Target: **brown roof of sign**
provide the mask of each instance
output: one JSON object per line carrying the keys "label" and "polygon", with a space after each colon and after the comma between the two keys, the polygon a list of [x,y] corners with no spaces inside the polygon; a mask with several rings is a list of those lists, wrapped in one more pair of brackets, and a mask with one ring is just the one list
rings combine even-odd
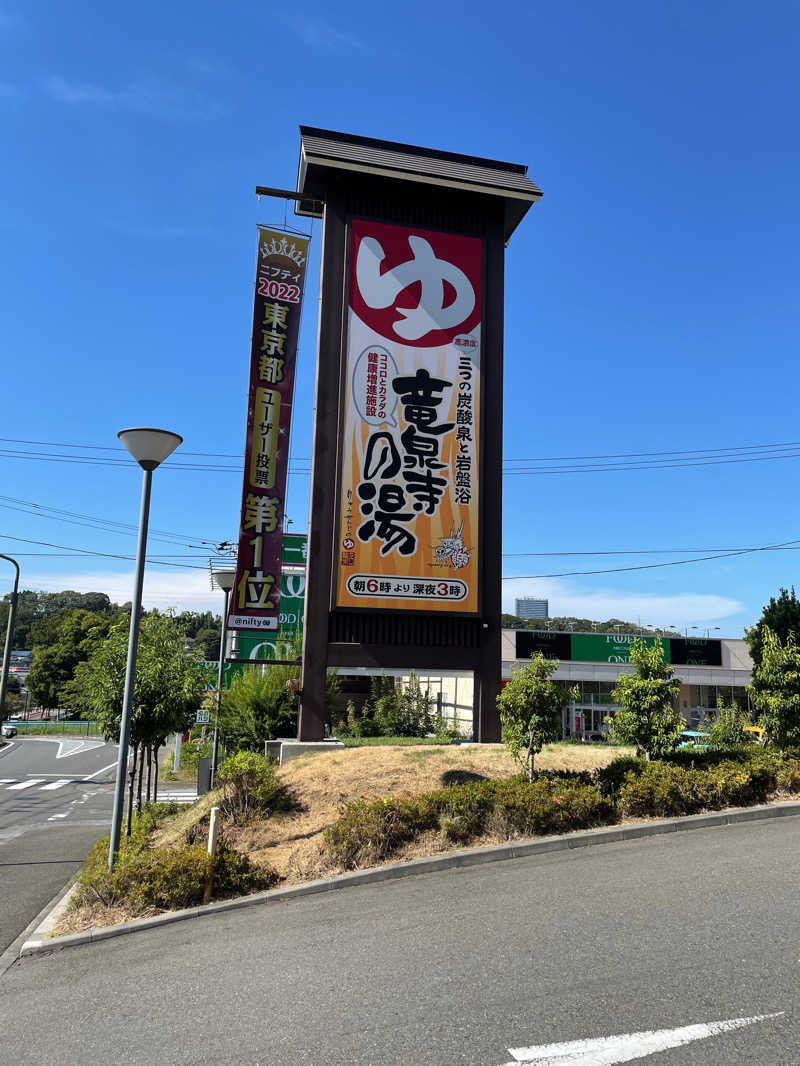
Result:
{"label": "brown roof of sign", "polygon": [[300,126],[301,148],[297,186],[298,192],[309,192],[309,199],[298,201],[297,214],[321,216],[321,204],[313,202],[315,193],[322,196],[325,184],[323,171],[331,167],[398,178],[410,181],[462,189],[504,198],[506,206],[506,238],[507,240],[531,205],[541,198],[542,190],[527,177],[527,166],[414,146],[309,127]]}

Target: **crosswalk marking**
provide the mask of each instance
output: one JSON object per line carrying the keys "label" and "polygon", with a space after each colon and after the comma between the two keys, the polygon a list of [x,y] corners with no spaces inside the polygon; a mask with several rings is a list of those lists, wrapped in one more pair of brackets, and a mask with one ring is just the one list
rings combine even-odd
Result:
{"label": "crosswalk marking", "polygon": [[59,789],[65,785],[71,783],[71,779],[60,779],[43,786],[40,790],[41,791],[55,790]]}
{"label": "crosswalk marking", "polygon": [[0,785],[4,784],[8,784],[12,783],[15,779],[0,779]]}
{"label": "crosswalk marking", "polygon": [[167,802],[194,803],[198,797],[195,791],[185,791],[181,792],[175,791],[163,791],[159,790],[158,797],[158,802]]}
{"label": "crosswalk marking", "polygon": [[44,783],[44,779],[34,779],[32,780],[20,782],[9,786],[7,790],[22,790],[37,785],[41,785]]}

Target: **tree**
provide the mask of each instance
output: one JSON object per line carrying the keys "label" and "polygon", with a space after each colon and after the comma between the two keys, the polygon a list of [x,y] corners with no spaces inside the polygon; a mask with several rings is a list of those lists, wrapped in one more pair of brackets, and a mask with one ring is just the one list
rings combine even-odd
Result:
{"label": "tree", "polygon": [[[153,796],[157,798],[158,772],[158,752],[169,734],[186,728],[202,699],[206,679],[195,652],[187,650],[185,636],[171,614],[162,615],[154,613],[142,618],[140,626],[130,734],[133,758],[129,790],[129,830],[135,777],[138,769],[138,807],[141,807],[144,769],[147,765],[146,799],[151,797],[151,780],[154,776]],[[107,740],[119,740],[128,646],[129,621],[123,619],[112,627],[107,637],[88,660],[77,668],[76,686],[81,698],[96,714],[101,731]]]}
{"label": "tree", "polygon": [[781,750],[791,747],[800,746],[800,649],[797,638],[793,632],[789,632],[784,642],[766,624],[762,629],[761,661],[754,667],[752,683],[749,690],[754,704],[761,714],[760,722],[764,727],[767,738]]}
{"label": "tree", "polygon": [[510,754],[526,767],[529,780],[533,780],[535,755],[540,752],[544,744],[555,740],[560,736],[562,711],[570,701],[578,698],[578,687],[562,687],[550,679],[553,672],[559,665],[559,661],[545,659],[542,653],[535,653],[528,664],[514,672],[511,679],[497,698],[497,705],[500,712],[503,740]]}
{"label": "tree", "polygon": [[56,615],[41,618],[33,623],[30,630],[34,656],[26,683],[34,704],[47,709],[69,706],[75,711],[78,694],[72,686],[77,666],[88,659],[107,635],[112,623],[110,615],[79,609],[63,609]]}
{"label": "tree", "polygon": [[725,705],[723,699],[719,696],[716,715],[712,719],[703,724],[708,737],[708,745],[711,750],[720,751],[727,751],[735,749],[746,743],[747,739],[745,728],[751,724],[749,713],[735,703],[730,706]]}
{"label": "tree", "polygon": [[769,603],[763,608],[761,617],[755,626],[745,631],[745,636],[755,668],[761,663],[765,629],[769,629],[784,644],[791,633],[800,641],[800,600],[797,599],[793,585],[790,591],[781,586],[778,598],[771,597]]}
{"label": "tree", "polygon": [[[245,667],[222,694],[219,723],[220,736],[225,744],[261,752],[265,740],[297,736],[299,706],[300,664],[277,665],[264,662]],[[326,676],[326,719],[339,718],[340,684],[335,671],[329,670]],[[299,636],[288,639],[284,645],[286,660],[298,658],[301,644]],[[297,682],[292,692],[286,688],[287,682]]]}
{"label": "tree", "polygon": [[245,668],[243,672],[234,678],[229,688],[223,691],[220,711],[219,730],[223,742],[238,748],[262,751],[265,740],[296,735],[299,696],[286,690],[286,680],[298,680],[300,667],[258,665]]}
{"label": "tree", "polygon": [[[82,593],[70,590],[54,593],[29,590],[21,590],[18,596],[12,640],[12,648],[19,650],[32,650],[31,632],[35,623],[65,610],[83,610],[105,614],[116,617],[123,609],[111,602],[105,593],[94,592]],[[5,634],[7,626],[8,613],[10,602],[10,594],[6,594],[0,602],[0,632]]]}
{"label": "tree", "polygon": [[649,760],[653,757],[662,757],[675,749],[686,723],[675,703],[680,687],[680,680],[674,678],[672,668],[664,662],[664,648],[660,641],[649,646],[642,640],[634,640],[630,646],[630,660],[636,673],[620,675],[611,698],[622,707],[609,722],[611,737],[622,743],[635,745],[638,753]]}

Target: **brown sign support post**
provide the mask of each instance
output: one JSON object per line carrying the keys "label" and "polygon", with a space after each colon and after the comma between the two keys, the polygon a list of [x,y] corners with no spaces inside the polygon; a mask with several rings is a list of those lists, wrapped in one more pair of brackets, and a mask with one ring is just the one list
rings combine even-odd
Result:
{"label": "brown sign support post", "polygon": [[501,739],[496,703],[501,675],[502,428],[504,247],[528,210],[543,195],[522,166],[301,126],[297,213],[324,219],[323,249],[299,741],[323,740],[326,671],[330,667],[411,668],[474,672],[474,735],[482,743]]}

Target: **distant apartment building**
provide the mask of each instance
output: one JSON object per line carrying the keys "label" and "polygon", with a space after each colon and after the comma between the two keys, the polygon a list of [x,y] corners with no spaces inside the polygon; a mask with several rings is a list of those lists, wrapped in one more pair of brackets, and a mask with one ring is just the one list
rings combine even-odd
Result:
{"label": "distant apartment building", "polygon": [[545,619],[549,617],[549,604],[547,599],[537,599],[529,597],[515,599],[515,616],[522,619]]}

